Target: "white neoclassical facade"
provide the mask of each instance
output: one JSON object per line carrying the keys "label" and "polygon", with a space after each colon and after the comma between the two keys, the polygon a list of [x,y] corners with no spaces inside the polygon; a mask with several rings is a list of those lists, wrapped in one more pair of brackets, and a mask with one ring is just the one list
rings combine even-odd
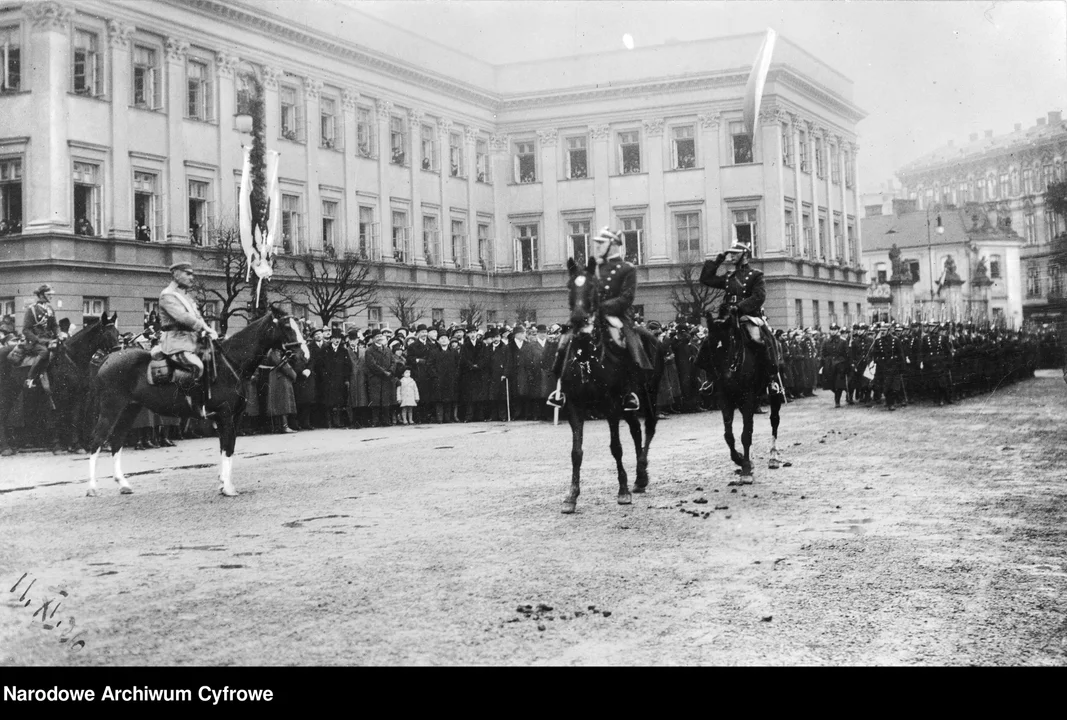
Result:
{"label": "white neoclassical facade", "polygon": [[0,3],[0,43],[4,66],[0,94],[0,295],[4,312],[19,312],[37,284],[50,281],[72,322],[107,308],[136,326],[166,280],[166,266],[181,259],[199,265],[210,283],[217,280],[213,231],[235,220],[243,136],[233,118],[249,104],[251,75],[263,79],[267,148],[280,152],[281,220],[285,240],[274,283],[292,282],[286,259],[299,253],[356,254],[376,267],[379,301],[344,318],[357,324],[390,323],[389,299],[397,293],[421,292],[426,320],[454,321],[471,302],[486,308],[486,321],[512,322],[520,311],[544,322],[565,318],[564,269],[567,258],[584,259],[600,225],[624,230],[627,257],[639,266],[639,308],[648,319],[674,319],[671,295],[683,267],[715,255],[738,238],[750,239],[769,282],[768,314],[775,325],[820,324],[864,316],[865,291],[856,178],[856,124],[865,114],[852,103],[852,81],[782,37],[775,52],[755,139],[741,131],[742,95],[761,36],[748,35],[587,56],[494,66],[341,6],[318,2],[311,17],[295,3],[263,6],[229,0],[48,0]]}

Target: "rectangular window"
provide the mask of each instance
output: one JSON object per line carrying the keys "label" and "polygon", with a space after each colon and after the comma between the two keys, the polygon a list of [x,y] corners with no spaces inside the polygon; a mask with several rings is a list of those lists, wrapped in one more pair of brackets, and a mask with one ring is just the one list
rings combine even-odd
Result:
{"label": "rectangular window", "polygon": [[491,183],[491,167],[489,159],[488,146],[488,142],[483,139],[478,139],[475,144],[476,152],[476,169],[478,182],[487,183]]}
{"label": "rectangular window", "polygon": [[490,272],[495,271],[495,266],[493,260],[493,242],[490,236],[488,223],[479,223],[477,228],[478,244],[478,258],[481,269]]}
{"label": "rectangular window", "polygon": [[498,322],[497,314],[497,310],[486,310],[486,322],[492,325]]}
{"label": "rectangular window", "polygon": [[449,132],[449,170],[451,177],[466,178],[466,171],[462,133],[458,132]]}
{"label": "rectangular window", "polygon": [[624,260],[636,265],[642,264],[645,258],[643,229],[643,216],[621,218],[622,227]]}
{"label": "rectangular window", "polygon": [[390,116],[389,124],[390,128],[390,134],[391,164],[402,166],[407,166],[406,153],[407,141],[405,125],[403,118],[396,116]]}
{"label": "rectangular window", "polygon": [[802,216],[803,238],[804,242],[803,252],[805,257],[809,258],[813,258],[815,254],[814,247],[813,229],[811,215],[805,212]]}
{"label": "rectangular window", "polygon": [[695,212],[675,213],[675,227],[680,259],[698,255],[701,249],[700,224],[700,212]]}
{"label": "rectangular window", "polygon": [[1039,272],[1039,268],[1035,265],[1030,265],[1027,269],[1027,298],[1040,298],[1041,292]]}
{"label": "rectangular window", "polygon": [[382,308],[378,306],[368,306],[368,318],[369,326],[374,329],[378,328],[382,321]]}
{"label": "rectangular window", "polygon": [[358,255],[361,260],[371,260],[376,261],[380,259],[380,247],[379,224],[374,221],[374,208],[367,206],[359,206],[359,240]]}
{"label": "rectangular window", "polygon": [[1020,194],[1020,182],[1019,173],[1017,168],[1013,168],[1011,172],[1011,195],[1014,196]]}
{"label": "rectangular window", "polygon": [[696,167],[695,144],[695,129],[692,125],[672,127],[672,160],[674,169],[688,169]]}
{"label": "rectangular window", "polygon": [[753,163],[752,140],[751,135],[744,132],[743,123],[739,122],[731,122],[729,125],[731,140],[731,152],[734,164]]}
{"label": "rectangular window", "polygon": [[434,126],[425,124],[421,126],[421,166],[423,170],[438,172],[437,134]]}
{"label": "rectangular window", "polygon": [[800,130],[799,135],[799,143],[801,170],[804,172],[810,172],[808,134],[805,130]]}
{"label": "rectangular window", "polygon": [[818,222],[818,258],[823,261],[825,261],[828,253],[827,244],[826,217],[819,217]]}
{"label": "rectangular window", "polygon": [[920,278],[920,263],[917,261],[909,261],[909,268],[911,275],[912,279],[918,281]]}
{"label": "rectangular window", "polygon": [[360,156],[368,158],[377,158],[377,143],[375,137],[375,124],[371,110],[365,107],[357,107],[357,151]]}
{"label": "rectangular window", "polygon": [[537,181],[535,147],[535,143],[531,141],[524,141],[515,143],[515,153],[513,157],[514,168],[514,182],[519,183],[532,183]]}
{"label": "rectangular window", "polygon": [[1001,259],[999,255],[991,255],[989,265],[989,277],[992,279],[997,279],[1001,278]]}
{"label": "rectangular window", "polygon": [[568,256],[573,259],[580,266],[584,266],[588,260],[589,254],[589,247],[590,221],[584,220],[582,221],[572,221],[568,222]]}
{"label": "rectangular window", "polygon": [[464,221],[452,219],[451,224],[451,245],[449,249],[449,253],[452,263],[457,267],[465,269],[469,267],[469,260],[468,245]]}
{"label": "rectangular window", "polygon": [[1000,194],[999,197],[1003,199],[1010,197],[1010,190],[1009,173],[1004,173],[999,176],[999,190]]}
{"label": "rectangular window", "polygon": [[621,174],[641,173],[640,131],[634,130],[632,131],[618,132],[618,164]]}
{"label": "rectangular window", "polygon": [[1036,220],[1034,213],[1028,212],[1025,216],[1025,236],[1027,245],[1034,245],[1037,243]]}
{"label": "rectangular window", "polygon": [[840,218],[835,217],[833,224],[834,256],[834,260],[842,265],[845,260],[845,253],[844,238],[841,232],[841,225]]}
{"label": "rectangular window", "polygon": [[853,265],[858,264],[858,259],[856,251],[855,237],[854,218],[848,217],[846,230],[847,234],[847,241],[848,259]]}
{"label": "rectangular window", "polygon": [[253,110],[253,102],[255,94],[255,77],[247,73],[238,73],[235,78],[236,106],[236,114],[240,114],[251,115]]}
{"label": "rectangular window", "polygon": [[74,184],[73,203],[76,235],[100,236],[101,218],[101,177],[100,166],[76,161],[73,165],[73,178]]}
{"label": "rectangular window", "polygon": [[200,309],[201,313],[208,325],[218,332],[219,328],[219,304],[218,300],[206,300],[201,304]]}
{"label": "rectangular window", "polygon": [[301,142],[303,138],[302,134],[303,116],[298,97],[298,92],[295,87],[282,85],[279,90],[280,114],[280,130],[282,138],[294,142]]}
{"label": "rectangular window", "polygon": [[162,100],[162,84],[161,75],[162,71],[159,62],[159,52],[155,49],[135,44],[132,55],[133,67],[133,106],[147,109],[161,109],[163,105]]}
{"label": "rectangular window", "polygon": [[781,123],[782,162],[785,167],[793,167],[793,147],[791,127],[790,123]]}
{"label": "rectangular window", "polygon": [[752,250],[752,257],[760,257],[760,250],[758,243],[756,213],[756,209],[746,209],[733,212],[733,227],[734,241],[748,245]]}
{"label": "rectangular window", "polygon": [[204,236],[210,215],[209,208],[209,183],[195,180],[188,180],[188,214],[189,224],[188,231],[191,244],[196,245],[204,244]]}
{"label": "rectangular window", "polygon": [[832,301],[828,301],[827,305],[828,315],[828,321],[832,324],[837,322],[835,310],[835,303]]}
{"label": "rectangular window", "polygon": [[0,298],[0,317],[15,317],[16,307],[16,302],[14,297],[6,297],[4,298]]}
{"label": "rectangular window", "polygon": [[815,140],[815,164],[816,174],[818,178],[825,178],[824,156],[823,139],[818,137]]}
{"label": "rectangular window", "polygon": [[[840,184],[839,152],[839,148],[835,145],[831,145],[830,148],[831,175],[832,183],[836,184]],[[947,197],[947,187],[944,191]]]}
{"label": "rectangular window", "polygon": [[786,249],[788,255],[794,257],[798,255],[797,241],[795,221],[795,216],[792,208],[786,208],[784,211],[785,225]]}
{"label": "rectangular window", "polygon": [[1023,169],[1022,174],[1023,194],[1029,195],[1033,193],[1033,172],[1031,168],[1028,167]]}
{"label": "rectangular window", "polygon": [[19,92],[21,85],[20,26],[0,28],[0,67],[0,93]]}
{"label": "rectangular window", "polygon": [[526,272],[539,269],[538,224],[533,224],[516,225],[517,236],[515,242],[515,271]]}
{"label": "rectangular window", "polygon": [[432,308],[431,313],[431,323],[436,326],[440,326],[444,325],[444,308]]}
{"label": "rectangular window", "polygon": [[83,297],[82,316],[82,326],[84,327],[98,320],[101,316],[108,308],[107,298],[99,297]]}
{"label": "rectangular window", "polygon": [[212,118],[212,89],[210,69],[205,61],[191,59],[187,63],[187,118],[210,122]]}
{"label": "rectangular window", "polygon": [[813,323],[816,328],[820,327],[821,323],[820,304],[818,300],[812,299],[813,319]]}
{"label": "rectangular window", "polygon": [[565,171],[567,179],[581,179],[589,177],[588,166],[587,140],[586,136],[566,137]]}
{"label": "rectangular window", "polygon": [[163,234],[163,209],[158,194],[158,177],[154,174],[143,172],[134,172],[134,217],[136,240],[144,242],[161,241]]}
{"label": "rectangular window", "polygon": [[1062,272],[1059,265],[1053,264],[1049,266],[1049,295],[1050,299],[1062,299],[1064,294]]}
{"label": "rectangular window", "polygon": [[5,158],[0,160],[0,236],[21,234],[22,230],[23,210],[22,175],[22,158]]}
{"label": "rectangular window", "polygon": [[337,236],[336,225],[338,214],[338,201],[322,200],[322,207],[321,233],[323,249],[330,255],[335,255],[337,251]]}
{"label": "rectangular window", "polygon": [[846,151],[845,158],[846,188],[853,188],[855,179],[854,172],[854,160],[852,154]]}
{"label": "rectangular window", "polygon": [[877,263],[876,268],[876,274],[877,280],[879,284],[885,284],[888,280],[888,271],[885,263]]}
{"label": "rectangular window", "polygon": [[103,55],[99,50],[99,39],[98,34],[75,28],[74,35],[74,45],[72,55],[72,87],[74,93],[94,97],[103,95]]}
{"label": "rectangular window", "polygon": [[796,317],[795,321],[797,327],[804,327],[805,323],[804,322],[803,303],[802,299],[797,298],[795,301],[795,313]]}
{"label": "rectangular window", "polygon": [[408,225],[407,215],[406,212],[393,210],[392,213],[392,253],[394,261],[400,263],[409,263],[411,259],[410,239],[411,229]]}
{"label": "rectangular window", "polygon": [[435,266],[443,266],[443,261],[440,235],[437,216],[429,215],[423,215],[423,246],[424,256],[428,265]]}
{"label": "rectangular window", "polygon": [[338,132],[337,123],[336,101],[332,98],[320,96],[320,146],[327,149],[335,149],[340,147],[340,137]]}
{"label": "rectangular window", "polygon": [[282,244],[285,252],[302,253],[306,250],[303,241],[304,224],[303,220],[301,196],[297,195],[282,194]]}
{"label": "rectangular window", "polygon": [[158,298],[145,298],[143,301],[143,316],[146,327],[151,315],[158,315]]}

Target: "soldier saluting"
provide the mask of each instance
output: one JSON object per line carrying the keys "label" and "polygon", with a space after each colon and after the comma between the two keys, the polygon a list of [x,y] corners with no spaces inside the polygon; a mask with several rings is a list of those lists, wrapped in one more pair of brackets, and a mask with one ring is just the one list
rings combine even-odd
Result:
{"label": "soldier saluting", "polygon": [[[172,282],[159,294],[158,313],[162,331],[161,350],[176,367],[174,377],[176,383],[184,382],[189,385],[200,379],[204,371],[203,363],[197,352],[199,347],[199,333],[205,333],[212,339],[218,339],[218,333],[207,324],[188,291],[193,285],[195,277],[191,263],[179,262],[171,266]],[[205,415],[202,407],[199,414]]]}
{"label": "soldier saluting", "polygon": [[[36,359],[30,369],[26,382],[26,387],[34,387],[37,378],[41,376],[50,356],[50,346],[58,337],[58,324],[54,310],[51,305],[51,300],[54,294],[53,288],[48,284],[42,284],[35,292],[36,302],[27,309],[24,316],[23,332],[28,348],[28,354],[34,355]],[[47,376],[43,376],[42,381],[45,391],[49,390]]]}

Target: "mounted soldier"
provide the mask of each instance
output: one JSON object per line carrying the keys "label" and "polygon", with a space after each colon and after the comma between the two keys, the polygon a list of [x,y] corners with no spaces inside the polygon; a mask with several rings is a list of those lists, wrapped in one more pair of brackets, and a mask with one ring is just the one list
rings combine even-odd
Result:
{"label": "mounted soldier", "polygon": [[[199,354],[201,332],[215,341],[219,335],[203,318],[194,300],[189,294],[195,279],[192,264],[180,261],[171,266],[172,281],[159,295],[158,311],[162,334],[160,349],[174,367],[173,381],[188,391],[203,376],[204,366]],[[205,412],[201,406],[201,416]]]}
{"label": "mounted soldier", "polygon": [[[636,267],[622,258],[623,240],[622,234],[611,230],[606,225],[593,240],[593,253],[597,266],[599,314],[616,346],[626,348],[625,356],[629,361],[624,363],[627,370],[626,391],[623,408],[627,413],[640,410],[640,402],[635,391],[635,370],[653,370],[653,365],[645,349],[645,342],[650,347],[657,347],[655,339],[645,328],[635,326],[632,308],[637,288]],[[552,371],[556,379],[561,377],[570,347],[571,333],[561,336]],[[561,390],[554,390],[548,397],[547,404],[556,407],[563,407],[566,399]]]}
{"label": "mounted soldier", "polygon": [[27,309],[24,316],[23,334],[26,344],[26,354],[36,356],[25,383],[27,387],[33,387],[39,377],[46,392],[50,391],[47,375],[43,374],[50,357],[50,350],[58,339],[59,329],[54,309],[51,305],[51,300],[54,294],[53,288],[47,284],[43,284],[36,291],[36,302]]}
{"label": "mounted soldier", "polygon": [[[782,390],[778,381],[777,361],[774,350],[774,340],[763,313],[763,305],[766,299],[765,279],[761,270],[750,267],[751,247],[738,240],[727,252],[718,254],[714,259],[705,261],[700,280],[703,285],[724,290],[724,296],[719,311],[719,318],[735,317],[744,333],[754,347],[758,348],[760,361],[764,363],[771,379],[769,393],[780,394]],[[735,266],[724,275],[717,275],[718,269],[724,262]]]}

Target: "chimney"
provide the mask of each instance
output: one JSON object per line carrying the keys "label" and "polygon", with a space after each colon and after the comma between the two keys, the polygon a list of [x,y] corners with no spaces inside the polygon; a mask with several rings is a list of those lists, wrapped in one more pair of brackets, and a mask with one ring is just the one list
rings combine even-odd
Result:
{"label": "chimney", "polygon": [[976,141],[979,137],[978,133],[971,133],[969,137],[969,141],[972,142]]}
{"label": "chimney", "polygon": [[1045,126],[1046,122],[1046,118],[1041,117],[1043,118],[1037,118],[1036,123],[1037,127]]}
{"label": "chimney", "polygon": [[1021,123],[1015,123],[1014,126],[1014,132],[1018,133],[1022,130],[1022,126]]}
{"label": "chimney", "polygon": [[1062,120],[1062,111],[1050,111],[1048,114],[1048,123],[1050,126],[1059,124]]}
{"label": "chimney", "polygon": [[993,130],[986,130],[985,133],[984,137],[987,138],[992,138],[993,136]]}

